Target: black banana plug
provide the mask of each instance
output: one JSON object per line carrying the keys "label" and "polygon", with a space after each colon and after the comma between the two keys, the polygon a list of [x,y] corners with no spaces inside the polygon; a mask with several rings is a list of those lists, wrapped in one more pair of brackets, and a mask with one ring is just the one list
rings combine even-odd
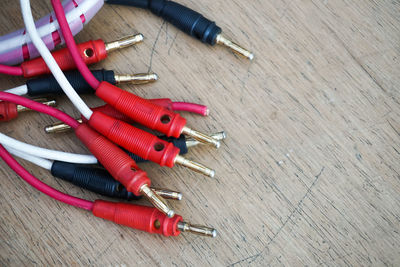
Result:
{"label": "black banana plug", "polygon": [[229,48],[234,52],[251,60],[254,58],[254,54],[241,46],[231,41],[222,34],[222,29],[216,25],[216,23],[206,18],[201,14],[187,7],[173,1],[163,0],[106,0],[106,3],[124,5],[137,7],[150,10],[154,14],[164,19],[184,32],[201,41],[208,44],[213,45],[217,44],[225,46]]}

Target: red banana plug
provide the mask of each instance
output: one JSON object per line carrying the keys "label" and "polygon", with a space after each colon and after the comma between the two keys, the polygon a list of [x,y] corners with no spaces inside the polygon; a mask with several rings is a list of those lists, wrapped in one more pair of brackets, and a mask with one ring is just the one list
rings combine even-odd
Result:
{"label": "red banana plug", "polygon": [[162,166],[167,166],[171,168],[176,164],[179,164],[195,171],[206,175],[210,177],[214,177],[215,171],[208,168],[201,164],[186,159],[179,155],[180,150],[171,143],[161,139],[154,135],[115,118],[108,116],[101,112],[95,111],[92,115],[88,122],[89,125],[111,141],[144,159],[152,161]]}
{"label": "red banana plug", "polygon": [[151,182],[146,173],[138,167],[134,160],[131,158],[123,151],[104,137],[89,127],[87,124],[83,123],[76,128],[75,132],[77,136],[110,174],[118,181],[125,186],[128,191],[138,196],[143,195],[148,198],[151,203],[169,217],[173,217],[175,213],[168,205],[165,200],[153,192],[150,188]]}
{"label": "red banana plug", "polygon": [[181,216],[179,215],[169,218],[155,208],[131,204],[117,203],[100,200],[95,200],[92,212],[94,216],[108,220],[118,224],[126,226],[143,231],[156,234],[160,234],[166,236],[177,236],[182,232],[186,231],[205,236],[214,237],[218,234],[215,229],[204,226],[196,225],[191,225],[190,223],[184,222]]}
{"label": "red banana plug", "polygon": [[[122,48],[133,45],[143,40],[143,34],[139,34],[131,36],[109,43],[105,43],[102,39],[96,40],[92,40],[84,43],[78,44],[78,48],[80,52],[82,57],[87,65],[96,63],[106,58],[108,53],[114,50]],[[51,73],[44,60],[40,57],[29,61],[23,62],[20,66],[23,72],[23,76],[26,78],[30,78],[46,74],[51,74]],[[64,71],[71,70],[77,68],[67,48],[64,48],[51,53],[52,54],[60,68]]]}
{"label": "red banana plug", "polygon": [[[130,117],[120,112],[108,104],[105,105],[93,108],[91,108],[92,111],[96,111],[101,112],[109,116],[114,118],[125,122],[131,124],[135,123],[134,122]],[[60,122],[45,127],[45,132],[48,133],[59,133],[64,132],[70,129],[71,129],[71,127],[64,123]],[[167,98],[163,98],[161,99],[149,99],[149,101],[156,104],[164,107],[167,109],[171,110],[173,101]],[[88,121],[82,116],[81,115],[81,119],[77,119],[80,123],[84,122]]]}
{"label": "red banana plug", "polygon": [[[1,101],[0,104],[0,122],[3,122],[10,121],[18,117],[18,114],[21,112],[27,111],[31,110],[27,108],[26,107],[9,102],[5,101]],[[54,100],[48,100],[43,98],[41,99],[37,99],[34,101],[50,106],[56,106],[56,101]]]}
{"label": "red banana plug", "polygon": [[186,120],[177,113],[176,113],[133,94],[123,90],[107,82],[101,82],[99,87],[96,90],[96,95],[122,113],[128,116],[138,123],[139,123],[149,128],[165,134],[165,135],[177,138],[182,134],[188,135],[203,143],[212,144],[217,148],[220,146],[220,142],[212,137],[186,127]]}

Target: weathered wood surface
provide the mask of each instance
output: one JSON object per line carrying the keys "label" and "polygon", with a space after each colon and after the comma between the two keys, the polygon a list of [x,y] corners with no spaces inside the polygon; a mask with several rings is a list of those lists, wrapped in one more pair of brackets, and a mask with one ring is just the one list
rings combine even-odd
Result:
{"label": "weathered wood surface", "polygon": [[[218,239],[207,239],[187,234],[174,238],[165,238],[136,231],[95,218],[88,213],[56,202],[33,190],[1,162],[0,209],[0,261],[2,265],[101,265],[105,266],[154,265],[177,266],[316,265],[400,265],[400,162],[400,114],[399,97],[400,75],[400,1],[289,0],[273,1],[200,1],[188,0],[183,2],[217,20],[227,35],[255,51],[256,59],[251,63],[235,57],[222,48],[202,45],[146,11],[118,6],[105,6],[76,39],[80,41],[96,38],[111,40],[131,33],[142,32],[146,38],[145,43],[112,54],[109,59],[95,66],[113,69],[122,73],[143,72],[149,69],[159,74],[160,80],[155,85],[134,87],[136,94],[150,98],[161,97],[205,103],[211,108],[210,118],[187,116],[190,125],[207,132],[225,130],[229,136],[219,151],[204,146],[191,150],[190,157],[217,169],[216,179],[208,179],[181,168],[167,169],[148,164],[143,165],[156,185],[182,190],[185,201],[173,204],[177,211],[189,221],[215,226],[219,231]],[[21,115],[19,120],[1,125],[1,131],[26,142],[68,151],[86,152],[72,133],[46,137],[41,128],[55,120],[46,116],[31,113]],[[23,26],[17,1],[1,0],[0,33],[4,34]],[[99,197],[61,181],[54,180],[47,172],[24,162],[25,166],[47,183],[76,196],[92,199]],[[49,12],[49,1],[33,0],[33,9],[37,18]],[[20,85],[24,79],[0,76],[3,89]],[[78,115],[64,97],[59,97],[60,107],[71,114]],[[101,102],[90,96],[85,98],[92,106]]]}

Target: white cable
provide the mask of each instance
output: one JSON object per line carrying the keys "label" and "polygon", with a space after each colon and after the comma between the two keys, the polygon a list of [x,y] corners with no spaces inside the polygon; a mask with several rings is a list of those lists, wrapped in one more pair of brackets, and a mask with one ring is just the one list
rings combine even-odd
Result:
{"label": "white cable", "polygon": [[[30,42],[31,41],[28,35],[17,35],[11,38],[4,41],[0,41],[0,54],[17,48],[21,46]],[[80,16],[87,13],[89,11],[97,4],[97,1],[87,0],[82,3],[67,13],[66,17],[69,24],[76,20],[80,20]],[[57,20],[56,20],[51,23],[46,24],[38,28],[38,32],[41,37],[46,36],[60,29]]]}
{"label": "white cable", "polygon": [[23,159],[28,161],[36,165],[48,170],[51,170],[53,162],[49,160],[31,155],[14,149],[13,148],[8,146],[4,146],[7,151],[16,156]]}
{"label": "white cable", "polygon": [[73,88],[59,67],[57,63],[44,43],[41,39],[35,27],[29,0],[20,0],[22,14],[27,32],[30,36],[33,43],[36,47],[57,81],[60,85],[64,92],[75,106],[85,118],[89,120],[93,112],[84,102]]}
{"label": "white cable", "polygon": [[22,95],[26,95],[28,92],[28,88],[26,84],[10,89],[4,91],[4,92],[13,94],[21,96]]}
{"label": "white cable", "polygon": [[48,149],[31,145],[20,141],[10,137],[4,134],[0,133],[0,143],[5,146],[10,147],[14,149],[34,156],[52,160],[62,161],[66,162],[84,164],[97,164],[97,159],[92,155],[88,155],[71,153]]}

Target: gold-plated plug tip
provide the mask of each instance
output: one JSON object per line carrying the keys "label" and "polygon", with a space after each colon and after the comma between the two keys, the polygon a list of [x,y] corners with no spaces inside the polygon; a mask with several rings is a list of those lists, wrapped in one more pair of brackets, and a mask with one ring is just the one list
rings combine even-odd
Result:
{"label": "gold-plated plug tip", "polygon": [[135,34],[137,35],[132,35],[119,39],[119,40],[108,43],[105,44],[105,48],[107,52],[107,53],[120,49],[134,45],[143,41],[144,37],[142,34]]}
{"label": "gold-plated plug tip", "polygon": [[200,142],[207,144],[211,144],[218,148],[220,147],[220,141],[213,138],[212,137],[205,134],[189,128],[185,126],[182,131],[182,135],[183,134],[187,135],[199,141]]}
{"label": "gold-plated plug tip", "polygon": [[[50,125],[46,126],[44,129],[47,134],[60,133],[66,132],[70,130],[72,128],[68,125],[60,122]],[[82,119],[80,119],[76,120],[80,123],[82,123]]]}
{"label": "gold-plated plug tip", "polygon": [[149,188],[147,184],[144,184],[140,189],[141,193],[159,210],[165,214],[170,218],[172,218],[175,214],[175,212],[170,208],[168,204],[163,198],[156,194],[153,190]]}
{"label": "gold-plated plug tip", "polygon": [[217,232],[216,229],[205,226],[199,225],[191,225],[190,223],[181,221],[177,223],[177,229],[182,232],[190,232],[194,234],[215,238],[217,236]]}
{"label": "gold-plated plug tip", "polygon": [[[51,100],[44,98],[39,98],[35,99],[32,99],[36,102],[42,103],[42,104],[53,107],[57,106],[57,104],[56,100],[51,99]],[[18,113],[28,111],[32,110],[30,109],[20,105],[17,105],[17,111]]]}
{"label": "gold-plated plug tip", "polygon": [[167,189],[155,188],[151,188],[156,194],[164,198],[164,199],[168,199],[181,201],[183,196],[181,192],[174,191]]}
{"label": "gold-plated plug tip", "polygon": [[127,75],[115,75],[114,77],[117,84],[124,83],[129,83],[137,85],[150,83],[154,82],[158,80],[158,75],[154,73],[137,73],[139,74]]}
{"label": "gold-plated plug tip", "polygon": [[250,59],[248,60],[253,60],[254,56],[254,54],[246,49],[228,39],[221,34],[218,34],[216,38],[216,42],[217,44],[225,46],[229,48],[234,52],[244,57]]}
{"label": "gold-plated plug tip", "polygon": [[[226,139],[226,133],[223,131],[216,133],[211,135],[211,137],[219,141]],[[195,139],[191,138],[190,138],[186,140],[186,144],[187,148],[193,147],[198,145],[202,143]]]}
{"label": "gold-plated plug tip", "polygon": [[199,163],[186,159],[183,157],[178,155],[175,159],[175,163],[186,167],[196,172],[203,174],[212,178],[215,176],[215,171]]}

